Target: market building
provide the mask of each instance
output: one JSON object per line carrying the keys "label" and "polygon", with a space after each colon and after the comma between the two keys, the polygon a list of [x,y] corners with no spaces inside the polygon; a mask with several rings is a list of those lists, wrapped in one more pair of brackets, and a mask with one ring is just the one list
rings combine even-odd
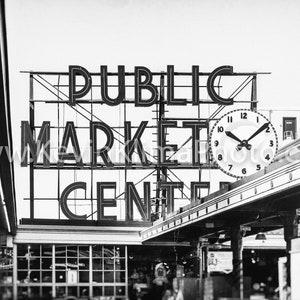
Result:
{"label": "market building", "polygon": [[[235,72],[233,66],[222,66],[208,72],[202,72],[197,65],[186,71],[176,71],[173,66],[167,66],[165,71],[153,71],[141,66],[129,71],[123,66],[118,66],[118,72],[110,72],[105,65],[100,67],[100,73],[93,73],[80,66],[70,66],[68,71],[53,72],[23,71],[24,80],[29,84],[28,104],[29,118],[20,124],[22,134],[20,164],[28,170],[28,182],[23,182],[29,196],[24,199],[29,208],[29,217],[20,216],[17,223],[13,160],[11,122],[10,118],[5,19],[3,6],[1,12],[1,149],[6,148],[1,153],[0,233],[1,243],[0,284],[1,299],[93,299],[160,299],[165,289],[177,286],[186,299],[200,299],[228,297],[247,298],[254,294],[253,283],[278,286],[281,300],[291,287],[293,300],[300,295],[296,282],[299,272],[295,267],[299,261],[299,195],[300,191],[299,136],[299,109],[261,109],[257,97],[257,82],[261,76],[270,76],[265,72]],[[262,150],[251,161],[248,155],[253,148]],[[238,162],[230,157],[233,152]],[[232,146],[232,153],[226,152]]]}
{"label": "market building", "polygon": [[[108,297],[115,299],[133,299],[137,292],[136,287],[140,285],[141,295],[150,294],[158,299],[164,285],[177,278],[185,296],[190,299],[209,293],[206,282],[210,277],[211,286],[222,286],[221,290],[212,288],[215,297],[228,296],[249,297],[252,291],[251,286],[257,278],[257,269],[246,265],[244,270],[241,264],[244,256],[257,262],[263,261],[266,271],[281,256],[285,256],[291,249],[291,239],[297,237],[298,203],[298,152],[297,127],[283,131],[279,149],[273,163],[265,166],[250,176],[233,178],[219,169],[216,163],[206,150],[213,128],[219,129],[217,116],[221,108],[227,111],[222,118],[231,122],[231,110],[218,102],[202,101],[181,107],[181,117],[176,116],[178,106],[169,106],[165,100],[165,76],[170,81],[170,74],[166,73],[155,73],[160,92],[157,97],[156,109],[136,106],[136,101],[128,100],[115,107],[107,106],[97,98],[77,100],[77,104],[71,106],[67,98],[71,73],[28,72],[30,89],[29,101],[30,121],[22,121],[22,164],[29,169],[29,198],[25,199],[30,207],[30,217],[21,219],[13,239],[13,271],[4,284],[17,298]],[[231,74],[235,77],[246,77],[244,83],[236,93],[236,97],[250,85],[249,100],[234,103],[234,113],[247,113],[249,119],[252,112],[264,121],[264,116],[257,114],[256,81],[259,74],[253,73]],[[259,240],[243,251],[242,240],[249,235],[258,235],[277,228],[284,228],[285,243],[273,245],[273,255],[265,244],[261,245],[269,252],[259,253]],[[164,151],[156,156],[143,146],[149,138],[172,151],[187,155],[188,159],[182,163],[180,155],[171,160]],[[173,146],[176,130],[185,130],[187,141],[191,140],[191,146],[186,148]],[[99,142],[96,129],[103,131],[107,148],[103,149]],[[218,269],[214,262],[220,256],[219,260],[227,261],[227,269]],[[100,86],[91,82],[89,96],[95,95]],[[120,73],[109,73],[110,79],[119,76],[117,87],[120,92]],[[140,117],[135,116],[134,125],[127,121],[137,109]],[[277,145],[277,136],[269,136],[271,147]],[[112,126],[104,125],[103,117],[116,122]],[[136,172],[140,172],[140,179],[134,182],[130,180]],[[199,75],[200,80],[212,76],[213,72]],[[113,152],[113,139],[122,144]],[[124,73],[124,78],[137,77],[136,73]],[[216,105],[216,109],[212,112],[204,106]],[[284,128],[286,118],[282,109],[282,124]],[[111,117],[116,109],[120,119]],[[78,71],[73,81],[84,75]],[[172,108],[176,118],[168,117]],[[277,278],[277,264],[272,275]],[[196,128],[190,137],[190,128]],[[159,139],[153,139],[151,130]],[[171,75],[181,77],[182,72]],[[220,276],[207,276],[211,274],[224,274]],[[143,122],[144,117],[153,123]],[[190,116],[185,118],[183,109]],[[40,209],[47,204],[47,211]],[[197,136],[197,130],[205,132]],[[226,242],[231,240],[231,249]],[[210,90],[203,84],[202,89]],[[87,143],[91,136],[92,144]],[[198,148],[195,141],[200,140]],[[123,156],[115,155],[126,152]],[[76,70],[84,69],[76,66]],[[86,84],[81,82],[80,88]],[[294,111],[295,119],[298,112]]]}

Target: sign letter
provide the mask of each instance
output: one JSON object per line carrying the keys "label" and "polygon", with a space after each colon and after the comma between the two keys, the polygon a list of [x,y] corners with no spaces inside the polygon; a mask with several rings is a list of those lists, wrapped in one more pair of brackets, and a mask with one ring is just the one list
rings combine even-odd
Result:
{"label": "sign letter", "polygon": [[175,121],[161,121],[159,122],[158,135],[158,148],[159,146],[158,152],[159,164],[164,165],[172,165],[177,164],[177,160],[174,160],[166,159],[166,152],[168,151],[172,151],[176,152],[177,150],[177,145],[172,144],[166,145],[165,142],[165,136],[166,132],[165,131],[166,127],[177,127],[177,122]]}
{"label": "sign letter", "polygon": [[[112,148],[114,142],[114,138],[113,133],[111,129],[106,123],[102,122],[91,122],[90,127],[91,152],[92,167],[93,166],[97,166],[97,156],[100,156],[107,167],[112,167],[113,165],[108,155],[108,151]],[[104,147],[98,150],[97,149],[97,129],[101,129],[106,135],[107,139],[106,143]]]}
{"label": "sign letter", "polygon": [[207,82],[207,90],[209,95],[213,101],[220,104],[221,105],[232,105],[233,103],[233,98],[229,98],[227,99],[223,98],[216,93],[214,87],[214,82],[217,76],[226,75],[232,75],[233,73],[233,67],[231,66],[223,66],[216,68],[209,76]]}
{"label": "sign letter", "polygon": [[33,134],[29,125],[28,121],[22,121],[21,124],[21,166],[26,167],[28,163],[27,146],[28,144],[29,146],[34,165],[37,163],[37,159],[41,150],[42,146],[44,146],[43,159],[43,166],[47,168],[50,164],[50,121],[44,121],[40,130],[37,141],[34,141]]}
{"label": "sign letter", "polygon": [[[72,65],[70,66],[69,67],[69,104],[73,107],[76,103],[76,99],[82,98],[84,96],[88,93],[90,89],[92,84],[92,80],[90,75],[88,71],[84,68],[80,66]],[[76,77],[77,75],[81,75],[84,79],[85,81],[84,85],[80,90],[76,91]]]}
{"label": "sign letter", "polygon": [[142,143],[140,139],[147,125],[148,121],[142,121],[135,134],[133,138],[131,140],[131,122],[127,121],[125,123],[125,161],[126,165],[131,165],[132,163],[132,155],[136,147],[140,158],[143,165],[148,165],[149,163],[146,156]]}
{"label": "sign letter", "polygon": [[124,100],[125,96],[125,67],[123,66],[118,66],[118,96],[114,99],[109,97],[108,94],[108,89],[107,70],[107,66],[101,66],[101,93],[103,101],[107,104],[111,106],[115,106],[119,104]]}
{"label": "sign letter", "polygon": [[167,104],[170,105],[186,105],[186,99],[174,99],[174,66],[172,65],[168,65],[167,68]]}
{"label": "sign letter", "polygon": [[[82,159],[76,132],[75,127],[73,122],[67,122],[66,125],[63,137],[62,144],[59,150],[58,156],[59,160],[59,163],[63,163],[64,160],[75,160],[77,165],[82,166],[83,164]],[[72,144],[74,153],[66,153],[68,146],[69,140],[71,139]]]}
{"label": "sign letter", "polygon": [[150,220],[150,203],[151,199],[150,194],[150,182],[144,182],[144,201],[142,201],[138,194],[138,193],[133,182],[127,182],[126,185],[126,220],[133,220],[133,200],[136,205],[144,221]]}
{"label": "sign letter", "polygon": [[194,166],[201,164],[200,163],[200,158],[199,154],[200,150],[200,143],[199,145],[200,139],[200,131],[199,133],[200,128],[207,128],[207,123],[205,122],[201,122],[185,121],[187,122],[183,122],[183,128],[191,128],[192,130],[192,161]]}
{"label": "sign letter", "polygon": [[104,207],[116,207],[116,195],[112,198],[104,198],[104,189],[113,189],[115,193],[116,191],[116,182],[98,182],[97,185],[97,214],[98,220],[104,220],[102,219],[109,220],[115,220],[118,218],[115,216],[104,216]]}
{"label": "sign letter", "polygon": [[[152,82],[152,74],[150,70],[148,68],[140,66],[141,67],[135,67],[135,105],[138,106],[150,106],[157,102],[158,96],[158,91],[156,87]],[[149,99],[145,100],[142,99],[142,89],[146,89],[147,90],[151,93],[151,97]],[[144,75],[145,79],[142,83],[142,76]]]}
{"label": "sign letter", "polygon": [[74,182],[65,188],[61,196],[60,203],[62,211],[65,215],[67,217],[70,219],[77,220],[85,220],[87,219],[87,215],[77,215],[72,213],[69,208],[67,202],[68,197],[71,192],[77,189],[82,189],[86,191],[86,183],[84,182]]}

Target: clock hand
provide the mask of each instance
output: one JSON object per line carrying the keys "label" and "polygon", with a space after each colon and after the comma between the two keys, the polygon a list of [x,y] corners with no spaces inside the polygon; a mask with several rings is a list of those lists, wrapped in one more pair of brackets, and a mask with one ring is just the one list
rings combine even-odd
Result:
{"label": "clock hand", "polygon": [[247,143],[248,142],[257,135],[264,130],[267,129],[270,123],[271,122],[266,122],[268,123],[263,124],[258,130],[247,139]]}
{"label": "clock hand", "polygon": [[229,137],[239,142],[240,143],[242,143],[242,141],[230,131],[225,131],[225,134]]}

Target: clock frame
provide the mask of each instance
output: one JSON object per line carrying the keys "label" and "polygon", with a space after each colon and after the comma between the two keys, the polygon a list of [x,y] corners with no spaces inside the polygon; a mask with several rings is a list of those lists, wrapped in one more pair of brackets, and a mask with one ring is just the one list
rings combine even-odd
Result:
{"label": "clock frame", "polygon": [[278,141],[277,134],[274,127],[268,119],[263,114],[247,109],[236,109],[225,114],[215,123],[210,132],[209,145],[210,154],[221,170],[228,175],[239,178],[248,176],[264,168],[272,162],[278,150]]}

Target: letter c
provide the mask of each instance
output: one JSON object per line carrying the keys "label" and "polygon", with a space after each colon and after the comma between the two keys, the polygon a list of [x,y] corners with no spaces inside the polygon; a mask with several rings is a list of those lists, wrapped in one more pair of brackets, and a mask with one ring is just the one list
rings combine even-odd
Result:
{"label": "letter c", "polygon": [[84,189],[86,192],[86,183],[84,182],[74,182],[65,188],[61,195],[60,204],[62,211],[65,215],[67,217],[70,219],[75,220],[85,220],[87,219],[87,215],[77,215],[72,213],[68,207],[67,201],[68,199],[69,194],[73,191],[77,189]]}
{"label": "letter c", "polygon": [[213,101],[222,105],[232,105],[233,103],[233,98],[227,98],[229,99],[223,98],[216,93],[214,87],[214,82],[217,76],[226,75],[232,75],[233,73],[233,67],[231,66],[223,66],[216,68],[209,76],[207,82],[207,90],[210,97]]}

